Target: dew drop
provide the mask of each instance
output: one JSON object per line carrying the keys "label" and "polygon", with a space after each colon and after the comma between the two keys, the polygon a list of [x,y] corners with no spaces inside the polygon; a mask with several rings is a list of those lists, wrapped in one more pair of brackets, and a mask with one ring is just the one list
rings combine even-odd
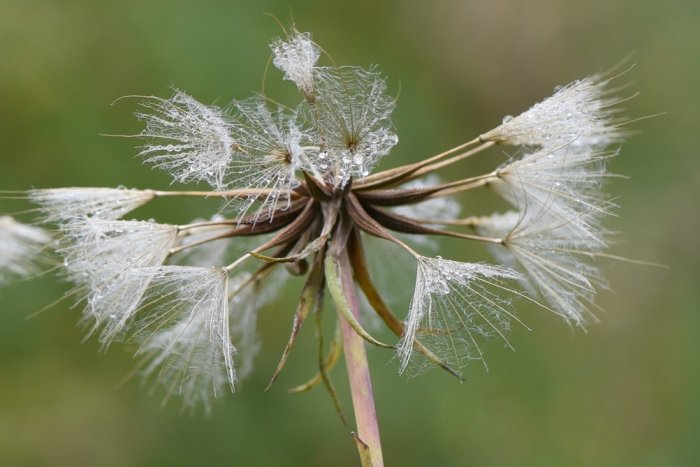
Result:
{"label": "dew drop", "polygon": [[505,124],[511,121],[514,117],[510,115],[503,116],[502,123]]}

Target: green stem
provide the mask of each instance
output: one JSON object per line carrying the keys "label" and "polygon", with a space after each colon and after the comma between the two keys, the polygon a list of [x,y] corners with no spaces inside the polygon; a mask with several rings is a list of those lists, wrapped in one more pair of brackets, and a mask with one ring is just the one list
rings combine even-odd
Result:
{"label": "green stem", "polygon": [[[368,447],[371,467],[384,467],[378,424],[364,339],[358,335],[350,324],[339,314],[343,345],[358,433],[360,440]],[[350,309],[357,320],[360,320],[360,309],[354,285],[353,277],[347,251],[342,251],[339,256],[340,284]],[[362,460],[365,467],[366,460]]]}

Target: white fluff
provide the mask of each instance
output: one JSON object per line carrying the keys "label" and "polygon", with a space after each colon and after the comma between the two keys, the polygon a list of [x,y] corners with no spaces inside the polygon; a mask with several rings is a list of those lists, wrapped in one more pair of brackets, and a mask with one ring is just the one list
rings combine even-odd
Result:
{"label": "white fluff", "polygon": [[501,285],[502,281],[521,278],[519,274],[509,268],[478,263],[463,263],[444,259],[419,257],[415,289],[406,321],[404,333],[398,347],[402,373],[406,368],[413,353],[413,343],[416,338],[451,367],[460,368],[468,360],[484,360],[478,340],[498,335],[507,345],[507,336],[515,316],[510,309],[509,301],[502,297],[509,289]]}
{"label": "white fluff", "polygon": [[[257,96],[246,100],[234,102],[238,125],[236,136],[239,149],[243,155],[231,163],[226,183],[228,187],[271,190],[269,194],[259,201],[257,211],[260,215],[267,208],[273,209],[281,203],[288,204],[290,199],[290,191],[299,184],[295,173],[303,163],[305,156],[303,145],[309,142],[307,133],[300,125],[295,114],[287,114],[281,107],[274,111],[269,110],[263,97]],[[238,209],[241,215],[245,214],[257,200],[254,199],[244,200]]]}
{"label": "white fluff", "polygon": [[12,277],[26,277],[37,272],[35,261],[42,251],[51,240],[50,235],[40,228],[20,223],[10,216],[0,216],[0,285]]}
{"label": "white fluff", "polygon": [[294,30],[287,40],[275,39],[270,46],[273,53],[273,64],[279,69],[284,72],[284,79],[294,82],[300,91],[310,98],[313,95],[314,83],[314,72],[315,66],[321,54],[321,48],[312,41],[310,33],[301,33]]}
{"label": "white fluff", "polygon": [[257,313],[260,306],[264,304],[268,294],[261,293],[259,284],[254,281],[248,282],[251,276],[247,273],[241,273],[229,279],[229,290],[236,293],[229,299],[229,317],[231,325],[231,338],[238,351],[236,360],[238,377],[242,380],[252,373],[254,359],[260,349],[260,342],[257,330]]}
{"label": "white fluff", "polygon": [[312,168],[320,172],[329,172],[331,176],[329,182],[341,187],[350,177],[364,177],[370,172],[380,158],[388,153],[399,142],[390,117],[396,103],[386,95],[386,82],[378,72],[355,67],[341,67],[339,68],[320,68],[317,73],[316,89],[317,99],[309,111],[309,119],[315,122],[321,144],[320,148],[310,159]]}
{"label": "white fluff", "polygon": [[559,148],[534,150],[498,169],[498,180],[492,184],[496,190],[519,211],[480,219],[478,226],[482,235],[504,237],[506,250],[499,246],[492,247],[498,258],[509,264],[518,264],[527,274],[528,289],[539,293],[555,311],[569,321],[578,325],[584,325],[592,316],[587,309],[593,301],[596,289],[604,286],[599,270],[590,264],[594,254],[606,248],[608,231],[602,227],[602,221],[615,207],[613,202],[606,199],[602,187],[609,175],[605,169],[605,161],[616,154],[582,146],[567,144]]}
{"label": "white fluff", "polygon": [[[205,105],[175,88],[170,98],[146,97],[136,115],[146,126],[138,136],[146,140],[138,154],[147,162],[169,173],[175,183],[207,182],[216,192],[206,192],[84,188],[39,189],[29,191],[27,197],[37,205],[43,221],[58,224],[58,253],[63,255],[66,277],[77,285],[70,294],[86,304],[82,319],[105,347],[118,338],[137,345],[142,375],[165,388],[166,398],[178,394],[186,407],[210,409],[211,399],[236,386],[238,379],[250,375],[260,344],[257,328],[258,310],[268,296],[261,294],[262,285],[274,295],[284,290],[267,271],[251,258],[259,253],[302,256],[312,250],[322,255],[342,248],[352,231],[365,238],[367,232],[387,240],[379,227],[346,205],[352,195],[366,208],[383,204],[357,191],[350,195],[351,181],[366,177],[399,142],[391,119],[396,100],[387,95],[387,80],[373,68],[317,66],[322,51],[307,34],[292,29],[290,36],[271,42],[272,62],[304,97],[296,107],[285,107],[260,94],[223,108]],[[604,147],[625,136],[615,106],[620,103],[607,88],[610,79],[595,75],[557,89],[552,96],[476,139],[425,160],[376,175],[355,190],[392,189],[404,179],[436,171],[497,144],[516,145],[514,157],[493,172],[456,181],[446,193],[457,193],[488,184],[518,211],[476,219],[470,216],[462,222],[442,222],[459,217],[460,203],[440,195],[408,206],[390,207],[391,211],[426,224],[475,226],[480,235],[456,235],[488,243],[504,267],[421,256],[400,240],[381,247],[383,255],[369,253],[369,265],[388,255],[418,259],[415,287],[398,347],[399,371],[437,361],[419,343],[455,372],[470,360],[484,361],[481,343],[494,336],[507,346],[510,328],[517,320],[510,299],[527,295],[508,288],[509,281],[519,281],[568,321],[582,326],[590,316],[586,309],[603,281],[591,261],[608,245],[602,219],[614,206],[601,189],[608,176],[604,163],[615,154]],[[178,226],[119,219],[158,196],[223,198],[234,219]],[[43,231],[0,216],[0,283],[9,275],[25,276],[35,271],[30,260],[52,239]],[[308,219],[279,214],[313,199]],[[375,276],[397,278],[398,262],[384,260]],[[439,179],[432,175],[402,186],[411,189],[440,185]],[[246,229],[275,215],[280,220],[264,229]],[[408,230],[376,218],[391,229]],[[424,245],[434,239],[415,235]],[[318,194],[316,184],[330,197]]]}
{"label": "white fluff", "polygon": [[64,226],[63,247],[58,251],[64,256],[64,265],[70,279],[79,286],[85,288],[87,304],[83,313],[84,322],[91,327],[90,333],[101,328],[100,341],[106,345],[120,335],[128,325],[148,284],[142,275],[134,275],[135,269],[161,265],[165,260],[175,242],[177,231],[176,226],[139,221],[109,221],[93,219]]}
{"label": "white fluff", "polygon": [[135,270],[135,275],[141,275],[143,281],[149,281],[149,287],[143,298],[139,313],[140,319],[135,325],[135,339],[141,344],[137,354],[144,357],[143,377],[152,377],[166,390],[166,401],[171,394],[181,396],[184,405],[192,409],[201,404],[209,412],[211,399],[222,394],[227,385],[233,391],[236,381],[233,357],[236,352],[229,335],[228,288],[228,272],[224,269],[175,266]]}
{"label": "white fluff", "polygon": [[171,174],[174,180],[181,183],[205,181],[217,190],[223,188],[223,180],[234,155],[235,142],[231,134],[233,125],[219,107],[205,105],[179,90],[175,90],[171,99],[152,97],[142,103],[144,111],[136,114],[138,118],[146,123],[146,128],[138,135],[153,141],[141,148],[139,155],[149,162]]}
{"label": "white fluff", "polygon": [[611,176],[605,171],[605,160],[615,155],[583,147],[569,145],[554,149],[542,149],[530,152],[498,169],[497,178],[492,184],[495,190],[520,211],[541,217],[546,216],[550,218],[550,223],[567,224],[576,231],[575,235],[586,237],[589,241],[600,243],[600,218],[606,215],[615,207],[611,201],[606,200],[602,187],[606,179]]}
{"label": "white fluff", "polygon": [[154,196],[153,191],[121,188],[56,188],[54,189],[38,189],[30,190],[28,194],[29,200],[40,206],[40,211],[43,221],[49,223],[63,223],[87,217],[93,217],[108,220],[114,220],[119,218],[152,200]]}
{"label": "white fluff", "polygon": [[592,303],[597,287],[603,287],[604,283],[599,270],[590,263],[595,254],[606,245],[601,233],[590,228],[590,235],[581,235],[581,224],[585,225],[586,217],[578,218],[567,222],[547,213],[535,212],[522,213],[510,211],[504,214],[497,214],[481,218],[477,224],[479,232],[484,235],[500,237],[505,240],[504,245],[493,245],[492,250],[497,258],[506,264],[522,269],[526,274],[524,278],[529,290],[538,292],[557,313],[574,324],[583,325],[592,317],[587,310],[588,305]]}
{"label": "white fluff", "polygon": [[523,113],[515,117],[505,116],[502,125],[482,135],[481,140],[517,145],[534,146],[555,146],[570,142],[576,145],[601,147],[621,140],[624,135],[615,119],[617,99],[610,97],[605,89],[609,81],[595,75],[574,82],[566,86],[556,88],[554,95],[535,105]]}

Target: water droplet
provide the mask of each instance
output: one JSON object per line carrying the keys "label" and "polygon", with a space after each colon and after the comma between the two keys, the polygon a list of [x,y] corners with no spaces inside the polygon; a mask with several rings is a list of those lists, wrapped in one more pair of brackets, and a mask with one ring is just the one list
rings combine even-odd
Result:
{"label": "water droplet", "polygon": [[510,115],[503,116],[502,123],[505,124],[511,121],[514,117]]}

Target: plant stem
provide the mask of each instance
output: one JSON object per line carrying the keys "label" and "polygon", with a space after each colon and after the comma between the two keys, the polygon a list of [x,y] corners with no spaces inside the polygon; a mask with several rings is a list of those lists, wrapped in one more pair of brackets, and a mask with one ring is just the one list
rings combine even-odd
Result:
{"label": "plant stem", "polygon": [[[368,363],[364,340],[360,337],[346,320],[339,314],[343,345],[357,428],[359,438],[368,446],[371,459],[371,467],[384,467],[378,424]],[[339,257],[341,276],[341,286],[350,308],[356,319],[360,320],[360,310],[354,285],[353,275],[348,256],[347,251],[343,251]]]}

